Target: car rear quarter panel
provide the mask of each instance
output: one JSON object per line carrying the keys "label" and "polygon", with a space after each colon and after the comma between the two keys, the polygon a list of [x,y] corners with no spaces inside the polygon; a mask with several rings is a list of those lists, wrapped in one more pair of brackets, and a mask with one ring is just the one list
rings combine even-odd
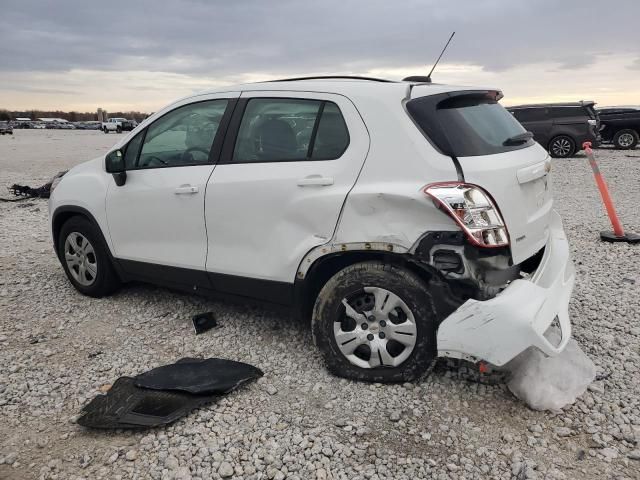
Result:
{"label": "car rear quarter panel", "polygon": [[425,185],[436,182],[457,180],[457,173],[452,159],[438,152],[415,126],[406,112],[402,103],[402,98],[385,98],[374,101],[371,97],[363,98],[353,97],[353,101],[363,117],[371,138],[369,154],[357,181],[347,198],[334,237],[334,243],[379,242],[395,245],[407,250],[427,231],[458,231],[456,223],[435,207],[433,203],[422,191]]}

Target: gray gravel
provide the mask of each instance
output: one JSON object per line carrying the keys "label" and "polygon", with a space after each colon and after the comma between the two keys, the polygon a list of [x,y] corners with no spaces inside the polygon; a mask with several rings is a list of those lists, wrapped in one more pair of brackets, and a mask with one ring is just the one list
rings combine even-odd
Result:
{"label": "gray gravel", "polygon": [[[242,478],[267,479],[510,479],[640,479],[640,246],[602,244],[597,233],[608,226],[584,155],[575,159],[554,161],[553,173],[557,207],[563,215],[579,275],[571,307],[575,337],[598,367],[598,379],[575,404],[557,412],[533,412],[514,398],[503,385],[484,385],[461,380],[455,371],[440,368],[419,383],[387,386],[356,383],[329,376],[313,346],[308,326],[294,321],[282,312],[212,301],[145,285],[131,285],[107,300],[82,297],[69,285],[52,251],[47,226],[47,202],[40,200],[0,205],[0,420],[0,478],[117,479],[134,478],[175,479]],[[81,406],[120,375],[131,375],[185,356],[221,356],[251,363],[263,369],[266,376],[208,408],[200,409],[169,427],[145,432],[90,432],[73,423]],[[39,184],[57,171],[98,154],[116,141],[116,135],[68,131],[16,131],[14,137],[0,137],[0,168],[2,185],[18,181]],[[598,157],[624,222],[630,230],[640,231],[640,152],[598,151]],[[194,337],[189,317],[204,310],[214,310],[222,327]]]}

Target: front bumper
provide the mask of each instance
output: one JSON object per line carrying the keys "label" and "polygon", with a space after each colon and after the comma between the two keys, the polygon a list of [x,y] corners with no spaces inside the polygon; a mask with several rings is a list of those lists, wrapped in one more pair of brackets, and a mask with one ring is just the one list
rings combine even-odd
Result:
{"label": "front bumper", "polygon": [[[536,347],[547,355],[554,356],[563,351],[571,336],[571,327],[568,312],[568,305],[575,281],[575,272],[570,256],[569,247],[560,216],[554,211],[551,216],[548,240],[543,257],[537,269],[529,279],[517,279],[495,297],[486,301],[468,300],[442,322],[438,328],[437,339],[439,356],[460,358],[476,362],[481,360],[497,366],[503,365],[529,347]],[[543,335],[556,318],[562,334],[560,344],[554,345]]]}

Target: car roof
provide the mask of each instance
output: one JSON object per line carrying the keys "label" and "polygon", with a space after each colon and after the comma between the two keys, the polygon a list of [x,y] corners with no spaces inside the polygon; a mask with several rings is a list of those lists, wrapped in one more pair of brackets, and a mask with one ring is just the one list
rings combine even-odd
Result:
{"label": "car roof", "polygon": [[[412,90],[416,93],[413,97],[417,96],[432,95],[454,91],[467,90],[498,90],[494,88],[486,88],[450,85],[426,82],[396,81],[370,77],[346,76],[318,76],[314,77],[301,77],[226,86],[198,93],[186,98],[191,98],[211,94],[235,91],[292,91],[332,93],[351,97],[369,94],[383,97],[406,98]],[[420,88],[414,90],[414,86]]]}
{"label": "car roof", "polygon": [[505,107],[509,109],[532,108],[536,108],[559,107],[583,107],[596,105],[594,101],[587,101],[584,100],[576,102],[566,102],[550,103],[530,104],[516,105]]}

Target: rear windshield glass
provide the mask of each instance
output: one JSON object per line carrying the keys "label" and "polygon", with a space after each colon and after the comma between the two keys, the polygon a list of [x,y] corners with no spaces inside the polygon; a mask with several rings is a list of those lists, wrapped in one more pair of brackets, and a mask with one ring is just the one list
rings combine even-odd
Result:
{"label": "rear windshield glass", "polygon": [[428,96],[417,98],[408,102],[407,107],[409,114],[429,139],[444,153],[460,157],[488,155],[520,149],[533,144],[534,140],[516,137],[527,132],[515,118],[496,101],[485,96],[469,95],[462,95],[441,100],[433,109],[433,102]]}

